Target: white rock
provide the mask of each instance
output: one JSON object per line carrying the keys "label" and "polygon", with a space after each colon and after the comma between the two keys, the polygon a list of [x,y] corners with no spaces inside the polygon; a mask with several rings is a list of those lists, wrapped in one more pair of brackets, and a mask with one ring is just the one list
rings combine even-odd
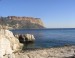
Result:
{"label": "white rock", "polygon": [[14,37],[13,33],[11,31],[2,29],[0,31],[0,58],[3,58],[3,55],[8,55],[9,58],[12,58],[13,51],[14,52],[18,51],[19,47],[20,49],[20,44],[18,39]]}
{"label": "white rock", "polygon": [[26,34],[25,36],[27,41],[34,41],[35,39],[35,37],[34,36],[30,34]]}
{"label": "white rock", "polygon": [[[10,41],[6,38],[4,37],[6,36],[0,35],[0,58],[3,58],[3,55],[8,55],[12,55],[13,51],[11,47],[10,48],[11,44],[10,46]],[[11,56],[11,57],[12,57],[13,56]]]}

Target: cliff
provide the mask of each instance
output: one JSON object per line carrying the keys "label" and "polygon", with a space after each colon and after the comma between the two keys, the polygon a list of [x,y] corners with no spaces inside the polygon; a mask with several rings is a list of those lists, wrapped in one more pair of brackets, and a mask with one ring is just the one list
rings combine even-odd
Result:
{"label": "cliff", "polygon": [[9,29],[14,29],[12,28],[17,29],[35,29],[44,28],[44,25],[40,18],[27,17],[21,17],[13,16],[10,16],[6,17],[0,17],[0,25],[2,25],[8,28]]}

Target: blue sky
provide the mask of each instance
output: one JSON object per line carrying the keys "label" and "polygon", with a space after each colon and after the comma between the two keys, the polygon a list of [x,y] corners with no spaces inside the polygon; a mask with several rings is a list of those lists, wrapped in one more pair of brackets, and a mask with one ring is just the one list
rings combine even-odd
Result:
{"label": "blue sky", "polygon": [[0,16],[26,16],[41,18],[47,28],[75,28],[75,0],[0,0]]}

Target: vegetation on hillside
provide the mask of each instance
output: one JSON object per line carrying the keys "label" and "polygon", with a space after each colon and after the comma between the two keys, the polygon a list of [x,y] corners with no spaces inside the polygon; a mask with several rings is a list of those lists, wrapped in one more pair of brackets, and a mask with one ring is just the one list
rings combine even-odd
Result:
{"label": "vegetation on hillside", "polygon": [[[29,20],[11,20],[5,17],[0,17],[0,25],[7,26],[8,29],[12,28],[10,29],[36,29],[43,28],[45,27],[35,23],[31,23]],[[39,23],[39,22],[38,21],[38,23]],[[9,28],[9,27],[10,27],[11,28]]]}

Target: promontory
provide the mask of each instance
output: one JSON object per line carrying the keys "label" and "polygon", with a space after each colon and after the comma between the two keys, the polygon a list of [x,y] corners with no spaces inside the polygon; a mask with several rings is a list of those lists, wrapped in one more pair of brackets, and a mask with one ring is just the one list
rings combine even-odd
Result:
{"label": "promontory", "polygon": [[7,17],[0,17],[0,27],[4,26],[8,29],[36,29],[45,28],[44,25],[44,24],[40,18],[29,17],[25,17],[13,16],[9,16]]}

